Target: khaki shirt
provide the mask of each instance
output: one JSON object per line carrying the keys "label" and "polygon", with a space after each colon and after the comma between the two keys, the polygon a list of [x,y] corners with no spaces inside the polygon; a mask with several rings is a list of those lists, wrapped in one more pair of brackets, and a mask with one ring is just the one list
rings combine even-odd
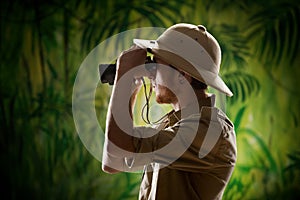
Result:
{"label": "khaki shirt", "polygon": [[137,152],[132,156],[126,156],[123,160],[123,167],[125,171],[135,171],[144,168],[144,172],[139,194],[139,200],[162,200],[175,199],[186,200],[221,199],[226,185],[230,179],[236,160],[236,139],[233,125],[223,112],[215,107],[211,107],[211,100],[209,97],[206,101],[200,102],[199,107],[200,112],[194,113],[193,109],[187,112],[188,116],[182,116],[183,111],[176,112],[172,111],[165,117],[164,122],[158,128],[144,127],[136,127],[134,130],[134,144]]}

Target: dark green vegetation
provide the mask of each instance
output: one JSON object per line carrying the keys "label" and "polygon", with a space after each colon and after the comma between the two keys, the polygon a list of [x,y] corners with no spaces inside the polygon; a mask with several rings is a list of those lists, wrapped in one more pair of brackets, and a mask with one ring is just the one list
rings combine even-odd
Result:
{"label": "dark green vegetation", "polygon": [[[129,29],[148,26],[166,27],[179,22],[186,22],[205,25],[210,32],[219,40],[223,53],[221,73],[235,95],[227,100],[226,111],[235,124],[238,146],[238,162],[232,178],[224,194],[224,199],[299,199],[300,194],[300,124],[300,99],[299,80],[300,72],[299,65],[300,6],[297,1],[287,0],[264,1],[256,0],[202,0],[198,1],[188,0],[162,1],[156,0],[132,1],[122,0],[116,1],[74,0],[61,1],[55,0],[33,1],[1,1],[0,6],[1,31],[0,36],[1,57],[0,76],[0,107],[1,195],[7,194],[9,199],[29,198],[34,199],[136,199],[141,174],[130,174],[106,175],[101,170],[101,164],[89,154],[81,142],[76,132],[72,116],[72,87],[80,64],[89,52],[100,42],[113,35]],[[106,112],[109,94],[100,91],[96,98],[96,108],[102,113]],[[103,128],[105,123],[105,114],[100,114],[99,121]]]}

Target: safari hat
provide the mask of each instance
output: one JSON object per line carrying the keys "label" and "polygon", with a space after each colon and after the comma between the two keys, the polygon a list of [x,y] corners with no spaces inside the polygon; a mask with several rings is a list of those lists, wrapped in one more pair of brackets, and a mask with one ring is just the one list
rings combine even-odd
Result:
{"label": "safari hat", "polygon": [[155,40],[134,39],[133,42],[142,48],[144,48],[155,55],[176,68],[185,72],[196,79],[224,93],[228,96],[232,96],[233,94],[221,78],[219,74],[221,59],[221,50],[217,41],[206,29],[203,25],[196,25],[181,23],[170,27]]}

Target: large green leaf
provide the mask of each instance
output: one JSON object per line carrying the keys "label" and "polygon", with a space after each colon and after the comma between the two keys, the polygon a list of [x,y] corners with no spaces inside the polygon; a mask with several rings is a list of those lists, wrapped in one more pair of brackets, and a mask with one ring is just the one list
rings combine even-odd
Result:
{"label": "large green leaf", "polygon": [[248,45],[246,39],[243,35],[242,31],[237,26],[225,24],[220,24],[222,25],[216,25],[212,27],[208,27],[208,31],[212,33],[215,36],[219,43],[222,51],[222,60],[221,69],[222,71],[235,68],[239,70],[244,68],[247,64],[246,61],[250,54]]}
{"label": "large green leaf", "polygon": [[285,2],[263,7],[257,12],[256,12],[250,17],[249,21],[245,26],[245,30],[247,30],[248,39],[256,41],[258,45],[254,49],[255,52],[259,57],[266,65],[268,67],[279,65],[283,59],[287,59],[291,63],[296,59],[298,54],[300,43],[299,38],[300,30],[299,26],[300,22],[300,6],[298,3],[288,2]]}
{"label": "large green leaf", "polygon": [[243,102],[247,99],[252,95],[258,94],[260,87],[260,85],[258,81],[253,75],[246,73],[242,71],[233,71],[235,72],[223,74],[223,77],[226,83],[233,93],[233,97],[231,97],[230,102],[235,103],[239,102]]}

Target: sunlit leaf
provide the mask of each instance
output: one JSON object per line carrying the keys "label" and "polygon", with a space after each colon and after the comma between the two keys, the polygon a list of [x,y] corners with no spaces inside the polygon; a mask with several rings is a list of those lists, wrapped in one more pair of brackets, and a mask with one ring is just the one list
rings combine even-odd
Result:
{"label": "sunlit leaf", "polygon": [[241,123],[241,121],[243,117],[244,113],[246,109],[246,106],[243,106],[238,112],[236,116],[234,121],[235,129],[237,134],[240,132],[238,131]]}
{"label": "sunlit leaf", "polygon": [[241,71],[236,71],[231,73],[225,74],[223,76],[225,81],[228,86],[232,91],[234,95],[232,96],[230,100],[232,103],[236,103],[238,101],[242,101],[242,102],[249,98],[250,96],[258,93],[260,88],[260,85],[257,79],[253,76],[249,74],[245,73]]}

